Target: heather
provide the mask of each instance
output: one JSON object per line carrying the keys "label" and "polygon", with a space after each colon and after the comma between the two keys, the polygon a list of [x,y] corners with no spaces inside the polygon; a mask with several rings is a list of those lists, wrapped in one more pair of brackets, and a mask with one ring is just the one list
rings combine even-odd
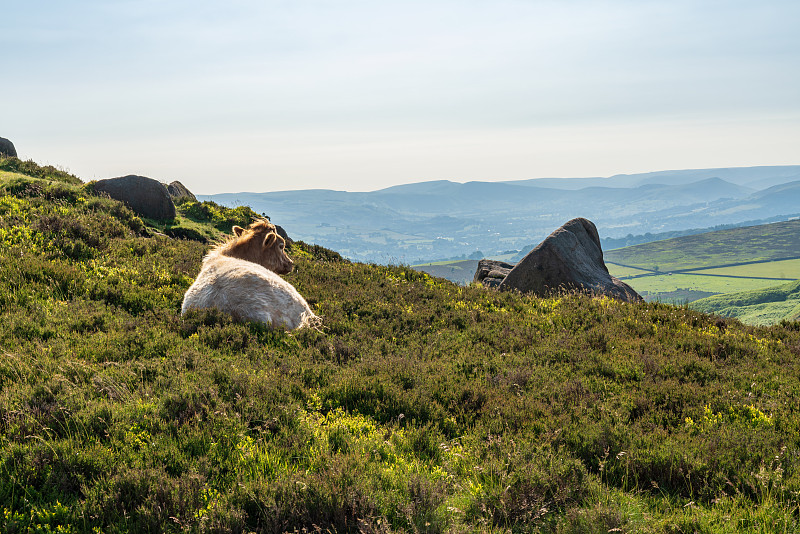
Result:
{"label": "heather", "polygon": [[[289,251],[298,268],[287,276],[323,320],[322,328],[288,332],[250,323],[238,324],[222,313],[207,310],[180,317],[181,301],[217,228],[245,215],[187,203],[175,223],[157,228],[115,201],[95,196],[89,187],[30,163],[12,168],[0,183],[0,450],[0,530],[7,532],[310,532],[792,532],[798,530],[800,483],[800,322],[758,328],[677,306],[655,303],[630,304],[579,294],[559,294],[545,299],[458,285],[403,267],[347,262],[334,251],[298,242]],[[183,225],[204,237],[200,240],[170,237],[163,231]]]}

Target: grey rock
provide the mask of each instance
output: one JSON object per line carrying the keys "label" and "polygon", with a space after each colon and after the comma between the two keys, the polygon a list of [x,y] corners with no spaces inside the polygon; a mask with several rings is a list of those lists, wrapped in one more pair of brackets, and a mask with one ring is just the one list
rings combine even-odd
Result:
{"label": "grey rock", "polygon": [[283,228],[279,225],[275,225],[276,229],[276,233],[284,239],[289,246],[293,243],[293,240],[289,237],[284,228]]}
{"label": "grey rock", "polygon": [[189,201],[193,202],[197,202],[197,199],[194,194],[179,181],[174,181],[166,186],[169,194],[174,202]]}
{"label": "grey rock", "polygon": [[157,180],[137,175],[130,175],[122,177],[100,180],[95,183],[95,191],[106,194],[111,198],[122,201],[137,214],[149,218],[159,220],[173,219],[176,214],[175,206],[165,186]]}
{"label": "grey rock", "polygon": [[500,261],[485,259],[479,261],[473,281],[481,283],[487,287],[497,287],[514,267],[514,265]]}
{"label": "grey rock", "polygon": [[5,138],[0,137],[0,155],[11,157],[17,157],[17,153],[14,144],[9,140]]}
{"label": "grey rock", "polygon": [[625,283],[610,275],[604,261],[599,236],[595,226],[589,219],[577,218],[571,220],[556,230],[512,268],[499,285],[499,290],[513,290],[545,296],[560,290],[579,290],[631,302],[638,302],[643,300],[639,294]]}

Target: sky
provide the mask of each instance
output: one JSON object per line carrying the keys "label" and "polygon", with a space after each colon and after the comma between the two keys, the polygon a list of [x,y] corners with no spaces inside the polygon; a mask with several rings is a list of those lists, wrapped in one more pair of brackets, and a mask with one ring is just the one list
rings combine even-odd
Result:
{"label": "sky", "polygon": [[335,0],[245,0],[207,1],[30,0],[5,4],[0,22],[3,80],[0,84],[0,135],[13,141],[21,158],[58,166],[88,180],[138,173],[167,183],[177,179],[197,194],[250,191],[255,192],[317,188],[362,191],[427,180],[490,181],[554,177],[582,177],[691,168],[800,164],[800,3],[795,0],[553,0]]}

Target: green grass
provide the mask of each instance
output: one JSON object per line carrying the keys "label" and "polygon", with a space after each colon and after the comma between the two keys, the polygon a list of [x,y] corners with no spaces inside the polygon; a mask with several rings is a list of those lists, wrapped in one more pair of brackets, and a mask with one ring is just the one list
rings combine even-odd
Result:
{"label": "green grass", "polygon": [[629,304],[572,293],[545,299],[456,285],[407,268],[352,263],[323,248],[296,242],[291,251],[298,268],[288,277],[323,319],[323,327],[290,333],[254,324],[238,324],[222,313],[206,311],[179,316],[182,295],[198,272],[207,243],[157,235],[120,203],[96,197],[80,184],[62,182],[41,187],[0,184],[0,412],[0,532],[541,532],[566,533],[793,532],[799,530],[800,460],[800,328],[796,322],[762,329],[662,303]]}
{"label": "green grass", "polygon": [[643,269],[638,269],[633,267],[618,265],[610,262],[606,262],[606,266],[611,275],[621,279],[625,279],[629,277],[644,275],[653,272],[651,271]]}
{"label": "green grass", "polygon": [[795,321],[800,317],[800,281],[770,286],[761,290],[747,291],[713,296],[692,303],[692,307],[707,313],[714,313],[728,317],[734,317],[744,322],[762,325],[774,324],[784,320]]}
{"label": "green grass", "polygon": [[[746,310],[734,310],[722,300],[715,299],[715,295],[761,290],[776,285],[776,278],[800,279],[800,259],[782,259],[800,255],[800,220],[786,222],[732,229],[676,238],[608,251],[604,254],[610,272],[630,285],[648,300],[677,303],[692,302],[706,298],[717,307],[703,304],[703,309],[734,317],[751,324],[773,324],[792,315],[789,304],[774,302],[763,302]],[[650,276],[653,271],[665,273],[664,275]],[[717,276],[697,276],[701,274]]]}
{"label": "green grass", "polygon": [[699,270],[695,272],[731,276],[764,277],[794,279],[800,279],[800,258],[793,260],[787,260],[719,268]]}
{"label": "green grass", "polygon": [[226,234],[230,234],[232,226],[237,225],[245,227],[254,220],[262,216],[245,206],[234,208],[227,208],[210,201],[202,202],[184,202],[175,207],[178,215],[171,221],[164,221],[146,220],[148,225],[170,237],[181,239],[190,239],[210,243],[214,243],[223,240]]}
{"label": "green grass", "polygon": [[800,220],[732,229],[670,239],[607,251],[604,254],[606,261],[648,269],[657,269],[663,272],[685,269],[710,268],[735,263],[755,261],[768,261],[776,259],[800,256]]}
{"label": "green grass", "polygon": [[624,281],[644,296],[654,296],[683,289],[689,289],[694,291],[718,294],[765,288],[775,285],[776,281],[751,278],[741,278],[704,276],[689,274],[675,274],[671,275],[656,275],[630,279]]}

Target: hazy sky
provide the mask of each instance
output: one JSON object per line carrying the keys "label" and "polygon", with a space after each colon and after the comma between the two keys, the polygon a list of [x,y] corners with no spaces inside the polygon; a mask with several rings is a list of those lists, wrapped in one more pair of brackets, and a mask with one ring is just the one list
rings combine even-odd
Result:
{"label": "hazy sky", "polygon": [[437,179],[490,181],[557,176],[593,176],[701,167],[800,164],[800,3],[796,0],[605,0],[457,0],[389,1],[371,0],[201,1],[29,0],[4,4],[0,21],[3,79],[0,83],[0,136],[13,140],[21,157],[62,166],[86,180],[139,173],[163,181],[179,180],[196,193],[318,188],[372,190],[395,184]]}

